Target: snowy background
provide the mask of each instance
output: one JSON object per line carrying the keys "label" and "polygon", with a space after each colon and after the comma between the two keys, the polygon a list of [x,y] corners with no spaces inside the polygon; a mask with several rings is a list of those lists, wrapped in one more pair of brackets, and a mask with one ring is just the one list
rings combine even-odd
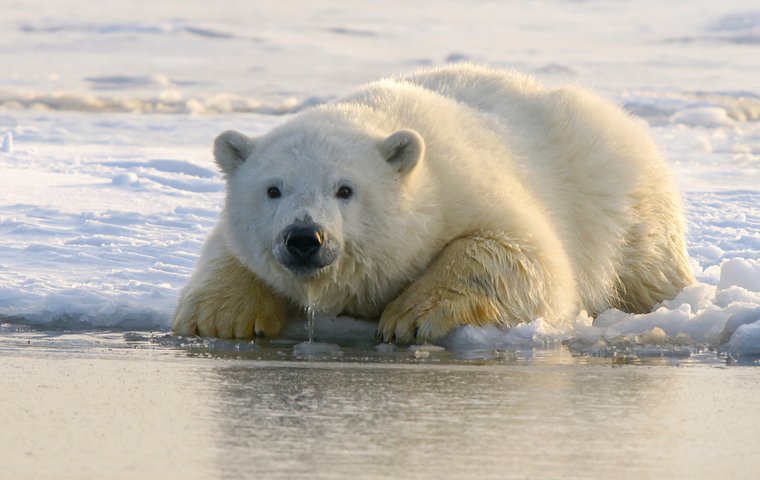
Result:
{"label": "snowy background", "polygon": [[[591,353],[631,348],[634,353],[696,351],[707,346],[737,357],[760,355],[760,7],[756,0],[712,2],[529,1],[313,2],[90,1],[38,2],[2,0],[0,22],[0,268],[0,332],[7,341],[20,323],[51,331],[95,328],[167,331],[178,293],[194,267],[201,245],[216,221],[223,199],[223,183],[211,160],[210,146],[216,134],[230,127],[254,135],[262,134],[306,106],[328,101],[363,82],[425,66],[464,61],[517,69],[535,75],[549,86],[570,82],[585,85],[620,104],[647,123],[674,170],[685,201],[690,231],[688,245],[699,282],[651,314],[636,316],[609,310],[594,321],[581,314],[571,330],[556,331],[539,320],[509,332],[464,328],[447,339],[447,348],[500,348],[568,341],[572,350]],[[345,325],[349,319],[321,325]]]}

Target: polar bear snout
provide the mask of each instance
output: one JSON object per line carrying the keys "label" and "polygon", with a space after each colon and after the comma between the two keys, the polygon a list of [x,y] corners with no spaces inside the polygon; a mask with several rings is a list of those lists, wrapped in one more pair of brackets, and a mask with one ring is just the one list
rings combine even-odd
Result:
{"label": "polar bear snout", "polygon": [[297,275],[310,275],[333,263],[337,257],[338,249],[335,243],[321,225],[311,222],[298,222],[290,225],[284,229],[275,252],[278,261],[289,271]]}
{"label": "polar bear snout", "polygon": [[287,252],[297,259],[307,260],[317,254],[321,248],[324,240],[324,232],[317,224],[307,225],[308,226],[294,225],[290,226],[284,233],[284,241]]}

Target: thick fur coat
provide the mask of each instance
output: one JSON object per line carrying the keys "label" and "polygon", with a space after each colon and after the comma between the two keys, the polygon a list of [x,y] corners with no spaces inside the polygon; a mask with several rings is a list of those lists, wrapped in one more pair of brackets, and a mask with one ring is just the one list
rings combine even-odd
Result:
{"label": "thick fur coat", "polygon": [[[289,307],[315,305],[320,310],[379,320],[378,330],[386,340],[434,342],[458,325],[515,324],[541,317],[553,323],[566,322],[584,308],[593,315],[613,306],[629,312],[648,312],[656,303],[672,297],[693,280],[684,243],[684,221],[676,189],[660,153],[642,125],[614,105],[579,87],[546,89],[528,76],[462,64],[374,82],[332,104],[310,108],[259,139],[225,131],[215,142],[215,156],[227,179],[227,199],[221,218],[204,249],[196,271],[183,292],[174,319],[175,333],[247,338],[255,334],[276,335],[284,324]],[[289,232],[308,224],[314,240],[295,252]]]}

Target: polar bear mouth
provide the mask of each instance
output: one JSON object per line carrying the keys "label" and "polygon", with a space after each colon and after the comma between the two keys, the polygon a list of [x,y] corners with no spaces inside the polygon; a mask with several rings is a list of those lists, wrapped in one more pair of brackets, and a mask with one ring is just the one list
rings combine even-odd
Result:
{"label": "polar bear mouth", "polygon": [[311,222],[297,222],[286,227],[278,237],[274,247],[274,254],[279,264],[283,266],[290,273],[300,277],[310,277],[318,274],[324,269],[334,263],[338,256],[339,250],[337,244],[329,234],[318,224]]}

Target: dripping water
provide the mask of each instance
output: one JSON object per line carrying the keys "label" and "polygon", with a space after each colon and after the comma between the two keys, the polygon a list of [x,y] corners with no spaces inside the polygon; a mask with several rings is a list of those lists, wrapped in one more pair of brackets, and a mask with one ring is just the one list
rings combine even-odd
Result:
{"label": "dripping water", "polygon": [[316,304],[310,303],[306,308],[306,312],[307,324],[309,343],[313,343],[314,337],[315,325],[314,327],[315,322],[314,317],[315,316]]}
{"label": "dripping water", "polygon": [[335,344],[315,342],[315,319],[318,309],[318,304],[319,292],[316,286],[312,285],[306,286],[306,318],[308,334],[308,342],[303,342],[294,346],[294,350],[296,354],[307,357],[340,351],[340,346]]}
{"label": "dripping water", "polygon": [[316,286],[310,284],[306,287],[307,299],[306,314],[309,343],[313,343],[315,334],[315,317],[317,308],[318,294]]}

